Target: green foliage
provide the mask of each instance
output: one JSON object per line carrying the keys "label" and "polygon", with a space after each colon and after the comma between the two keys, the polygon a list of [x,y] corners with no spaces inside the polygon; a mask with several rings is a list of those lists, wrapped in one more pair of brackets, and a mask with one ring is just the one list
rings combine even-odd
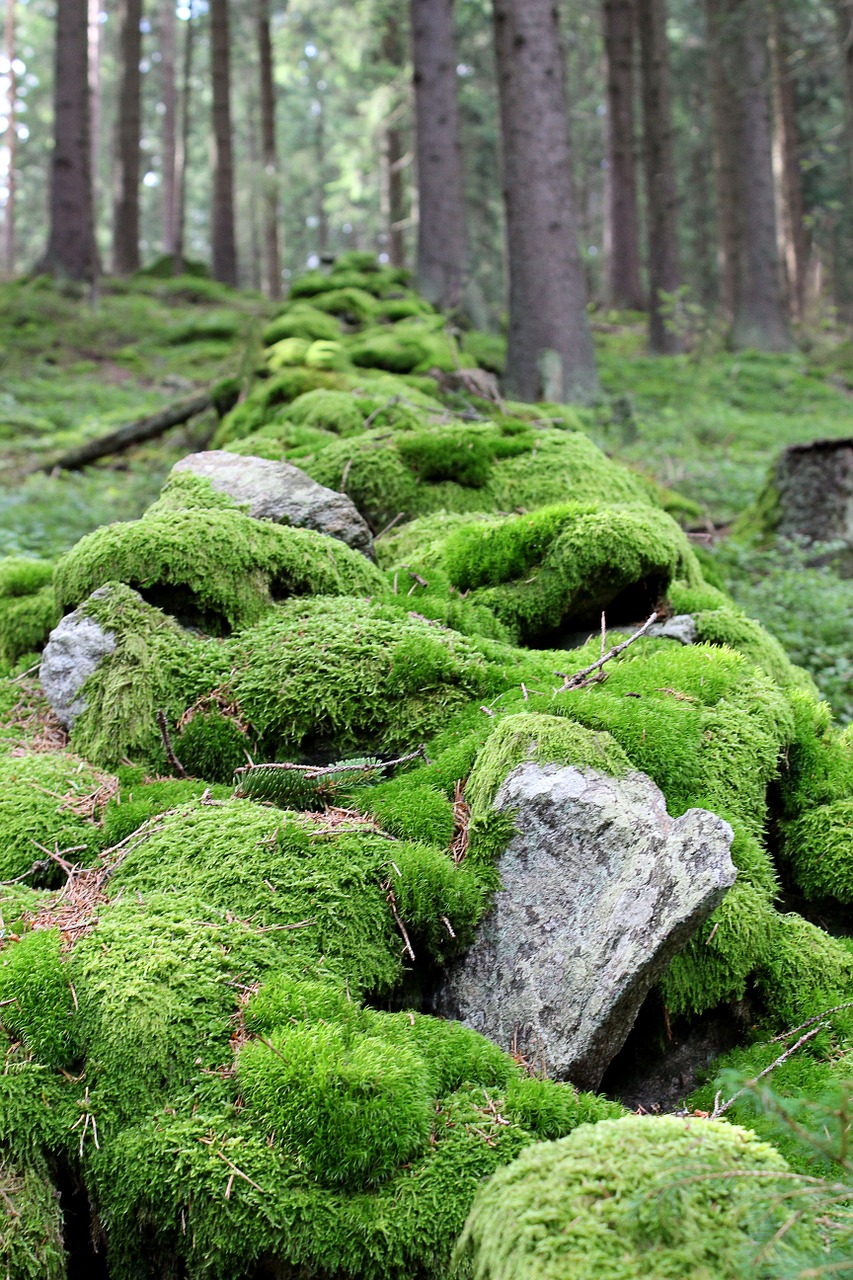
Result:
{"label": "green foliage", "polygon": [[62,872],[45,851],[59,852],[80,846],[69,858],[74,863],[84,865],[91,862],[100,845],[100,833],[94,823],[74,813],[74,803],[99,789],[104,779],[80,759],[68,753],[26,752],[20,754],[0,754],[0,879],[6,880],[25,875],[37,861],[44,864],[27,883],[34,885],[53,884],[62,879]]}
{"label": "green foliage", "polygon": [[475,1280],[568,1280],[595,1275],[620,1280],[640,1280],[648,1275],[732,1280],[749,1275],[773,1280],[798,1246],[817,1242],[815,1225],[795,1222],[782,1234],[789,1210],[782,1196],[788,1185],[788,1166],[776,1150],[745,1130],[721,1121],[633,1116],[580,1127],[560,1142],[531,1146],[512,1164],[496,1173],[478,1194],[460,1243],[459,1256],[471,1258]]}
{"label": "green foliage", "polygon": [[283,340],[296,337],[312,341],[318,339],[335,340],[339,338],[341,333],[341,326],[335,318],[325,312],[307,304],[295,304],[288,307],[266,326],[262,335],[262,341],[267,348]]}
{"label": "green foliage", "polygon": [[853,993],[853,955],[843,943],[794,913],[778,914],[775,923],[773,945],[759,975],[759,984],[768,1012],[777,1025],[794,1025],[850,998]]}
{"label": "green foliage", "polygon": [[52,586],[53,564],[48,561],[18,557],[0,558],[0,666],[14,664],[18,658],[41,648],[61,615],[57,606]]}
{"label": "green foliage", "polygon": [[69,981],[68,967],[61,954],[59,933],[54,929],[27,932],[19,942],[0,951],[0,1026],[13,1037],[20,1040],[39,1061],[51,1067],[65,1067],[73,1060],[77,1043],[73,1019],[74,1009]]}
{"label": "green foliage", "polygon": [[5,1206],[0,1222],[0,1255],[5,1265],[7,1280],[64,1280],[66,1273],[62,1226],[63,1220],[56,1192],[50,1181],[45,1163],[41,1161],[35,1166],[17,1167],[0,1158],[0,1198]]}
{"label": "green foliage", "polygon": [[292,595],[318,594],[325,595],[371,594],[383,589],[382,577],[366,559],[343,544],[311,530],[292,528],[257,520],[216,503],[202,508],[175,509],[171,501],[166,509],[153,507],[141,521],[107,526],[87,536],[57,564],[55,582],[58,600],[66,608],[75,606],[108,581],[124,582],[189,625],[199,625],[210,634],[222,634],[257,621],[277,601]]}
{"label": "green foliage", "polygon": [[288,408],[288,420],[296,425],[331,432],[341,436],[347,436],[361,431],[367,411],[363,409],[361,401],[350,393],[317,389],[297,397]]}
{"label": "green foliage", "polygon": [[784,851],[796,884],[810,898],[829,897],[846,904],[853,901],[853,798],[814,808],[786,827]]}

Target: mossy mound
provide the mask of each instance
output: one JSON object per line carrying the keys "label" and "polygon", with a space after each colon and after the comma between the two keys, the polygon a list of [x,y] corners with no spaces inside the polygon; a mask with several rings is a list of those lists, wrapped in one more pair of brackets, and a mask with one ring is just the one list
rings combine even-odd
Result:
{"label": "mossy mound", "polygon": [[312,341],[319,339],[336,340],[341,336],[341,326],[337,320],[325,312],[307,304],[292,305],[277,316],[263,331],[262,339],[265,346],[270,347],[283,340],[295,337]]}
{"label": "mossy mound", "polygon": [[218,636],[255,622],[275,603],[292,595],[367,595],[383,591],[384,582],[371,563],[340,542],[313,531],[282,526],[249,518],[205,483],[190,484],[170,482],[163,501],[151,508],[140,521],[103,527],[83,539],[57,565],[55,584],[58,601],[66,610],[75,607],[108,581],[123,582],[184,623]]}
{"label": "mossy mound", "polygon": [[748,1258],[752,1275],[770,1280],[803,1248],[819,1249],[817,1229],[806,1217],[789,1223],[789,1169],[779,1152],[744,1129],[721,1121],[634,1116],[581,1127],[563,1141],[528,1148],[513,1164],[495,1174],[478,1195],[460,1244],[460,1256],[471,1258],[473,1274],[480,1280],[582,1280],[595,1275],[617,1280],[642,1280],[651,1275],[739,1280]]}
{"label": "mossy mound", "polygon": [[100,833],[95,823],[102,803],[108,800],[111,780],[92,768],[80,758],[68,753],[18,750],[0,755],[0,881],[24,876],[37,863],[41,864],[26,883],[32,885],[59,883],[63,875],[59,863],[51,860],[51,854],[59,854],[77,865],[91,862],[100,845]]}
{"label": "mossy mound", "polygon": [[795,884],[810,898],[832,898],[844,904],[853,903],[853,798],[812,808],[796,821],[788,825],[785,832],[785,856],[790,865]]}
{"label": "mossy mound", "polygon": [[4,1205],[0,1221],[0,1257],[3,1261],[7,1280],[63,1280],[66,1275],[65,1254],[63,1247],[63,1220],[56,1192],[43,1163],[18,1167],[0,1159],[0,1199]]}
{"label": "mossy mound", "polygon": [[0,558],[0,671],[11,668],[21,656],[41,650],[50,632],[61,616],[52,586],[53,566],[49,561],[19,557]]}

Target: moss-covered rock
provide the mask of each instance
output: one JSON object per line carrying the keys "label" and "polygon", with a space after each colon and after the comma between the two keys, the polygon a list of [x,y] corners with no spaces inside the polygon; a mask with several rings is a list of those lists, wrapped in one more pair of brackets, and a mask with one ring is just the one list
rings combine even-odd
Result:
{"label": "moss-covered rock", "polygon": [[49,561],[19,557],[0,558],[0,671],[10,668],[21,656],[37,651],[42,648],[50,631],[61,616],[52,586],[53,564]]}
{"label": "moss-covered rock", "polygon": [[799,1247],[819,1248],[816,1226],[805,1217],[790,1223],[786,1191],[790,1189],[788,1165],[774,1148],[743,1129],[723,1121],[637,1116],[582,1127],[560,1142],[530,1147],[511,1165],[494,1175],[477,1197],[460,1244],[460,1257],[470,1257],[477,1280],[580,1280],[599,1275],[618,1280],[642,1280],[651,1275],[740,1280],[746,1258],[751,1258],[751,1274],[772,1280]]}
{"label": "moss-covered rock", "polygon": [[0,1256],[3,1260],[7,1280],[63,1280],[66,1275],[65,1254],[63,1246],[63,1219],[56,1191],[43,1160],[34,1165],[15,1166],[0,1158],[0,1199],[3,1203],[3,1211],[0,1215]]}
{"label": "moss-covered rock", "polygon": [[0,755],[0,881],[26,875],[36,862],[40,864],[28,884],[53,884],[63,877],[60,865],[49,857],[53,853],[61,854],[76,864],[91,862],[100,845],[100,833],[94,821],[99,815],[99,796],[106,803],[109,779],[71,753],[18,750]]}

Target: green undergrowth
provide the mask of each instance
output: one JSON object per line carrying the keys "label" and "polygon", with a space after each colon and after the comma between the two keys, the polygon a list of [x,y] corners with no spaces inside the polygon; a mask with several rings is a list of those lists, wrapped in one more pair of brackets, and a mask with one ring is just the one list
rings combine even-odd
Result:
{"label": "green undergrowth", "polygon": [[100,832],[94,821],[79,815],[87,809],[86,801],[103,787],[105,778],[79,757],[68,753],[28,751],[22,748],[0,753],[0,881],[26,875],[36,863],[40,864],[26,883],[30,885],[49,885],[60,883],[63,877],[60,865],[49,856],[58,852],[77,865],[91,862],[100,845]]}
{"label": "green undergrowth", "polygon": [[640,1280],[648,1276],[689,1276],[736,1280],[747,1275],[772,1280],[803,1253],[819,1256],[821,1239],[816,1223],[805,1214],[792,1220],[785,1193],[790,1190],[788,1165],[775,1149],[744,1129],[721,1121],[642,1116],[633,1116],[582,1127],[562,1141],[529,1148],[512,1164],[496,1173],[479,1193],[460,1244],[459,1256],[470,1259],[476,1280],[572,1280],[601,1275],[618,1280]]}
{"label": "green undergrowth", "polygon": [[66,1270],[63,1243],[63,1218],[53,1186],[43,1161],[18,1167],[0,1159],[0,1196],[4,1207],[0,1223],[0,1252],[9,1280],[64,1280]]}
{"label": "green undergrowth", "polygon": [[5,668],[9,671],[21,656],[38,650],[44,645],[49,633],[61,617],[52,586],[53,564],[48,561],[18,557],[0,558],[0,672]]}

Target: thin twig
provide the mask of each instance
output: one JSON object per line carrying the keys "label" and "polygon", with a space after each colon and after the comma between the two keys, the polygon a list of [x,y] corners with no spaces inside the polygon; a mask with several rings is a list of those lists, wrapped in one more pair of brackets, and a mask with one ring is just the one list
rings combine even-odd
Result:
{"label": "thin twig", "polygon": [[220,1158],[232,1169],[234,1173],[262,1194],[265,1194],[264,1189],[256,1183],[246,1174],[241,1170],[220,1151],[218,1149],[214,1154]]}
{"label": "thin twig", "polygon": [[374,542],[377,541],[391,531],[395,526],[404,516],[404,512],[399,512],[374,538]]}
{"label": "thin twig", "polygon": [[656,609],[641,627],[624,641],[618,644],[605,653],[596,661],[585,668],[570,675],[560,672],[554,673],[559,677],[563,678],[564,683],[556,692],[561,693],[571,689],[581,687],[592,682],[587,678],[602,668],[604,664],[614,658],[647,632],[648,628],[656,621],[658,614]]}
{"label": "thin twig", "polygon": [[165,712],[161,709],[157,709],[156,716],[158,725],[168,761],[173,770],[181,778],[187,779],[188,775],[184,767],[175,754],[170,737]]}
{"label": "thin twig", "polygon": [[771,1039],[770,1043],[775,1043],[787,1039],[815,1023],[824,1020],[832,1014],[849,1008],[853,1008],[853,1000],[827,1009],[821,1013],[810,1018],[798,1026],[786,1032],[776,1036]]}
{"label": "thin twig", "polygon": [[716,1095],[714,1108],[709,1118],[716,1119],[723,1115],[733,1104],[740,1097],[776,1068],[782,1064],[805,1043],[813,1038],[823,1029],[827,1027],[829,1023],[821,1023],[799,1038],[799,1040],[753,1078],[749,1081],[721,1106],[720,1101],[720,1093]]}

